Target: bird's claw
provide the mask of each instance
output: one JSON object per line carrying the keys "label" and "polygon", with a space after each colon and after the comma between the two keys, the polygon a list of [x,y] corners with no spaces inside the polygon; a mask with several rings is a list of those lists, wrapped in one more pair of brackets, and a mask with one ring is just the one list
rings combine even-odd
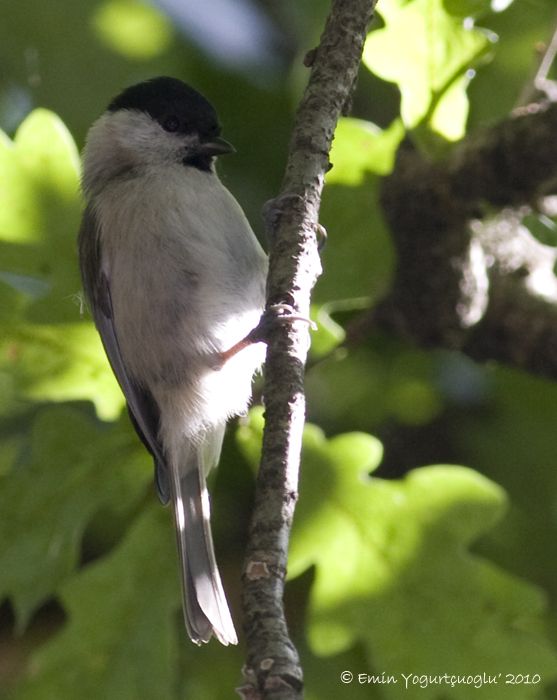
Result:
{"label": "bird's claw", "polygon": [[246,338],[251,340],[251,342],[268,342],[270,334],[276,323],[291,323],[300,321],[308,324],[312,330],[316,330],[317,326],[310,318],[297,314],[295,310],[291,305],[284,303],[277,303],[268,306],[262,315],[258,325],[250,332]]}
{"label": "bird's claw", "polygon": [[276,303],[267,307],[263,313],[256,327],[251,331],[241,340],[226,351],[215,353],[209,358],[209,365],[212,370],[218,371],[223,367],[225,363],[243,349],[255,343],[262,342],[267,343],[270,337],[272,331],[276,323],[292,323],[298,321],[303,322],[308,324],[312,330],[316,330],[317,326],[312,320],[304,316],[297,314],[291,305],[284,303]]}

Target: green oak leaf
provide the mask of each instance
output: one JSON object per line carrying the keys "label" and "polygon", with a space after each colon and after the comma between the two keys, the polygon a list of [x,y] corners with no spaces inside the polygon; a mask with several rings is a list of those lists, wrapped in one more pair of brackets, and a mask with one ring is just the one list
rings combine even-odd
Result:
{"label": "green oak leaf", "polygon": [[557,411],[557,388],[555,384],[510,368],[498,367],[491,369],[488,376],[490,384],[490,416],[464,412],[458,431],[453,428],[450,436],[459,451],[470,455],[490,478],[505,483],[512,500],[513,508],[509,517],[500,524],[494,537],[482,544],[482,551],[486,548],[504,565],[540,584],[554,598],[557,591],[557,559],[548,555],[557,537],[557,473],[554,468],[555,448],[553,417]]}
{"label": "green oak leaf", "polygon": [[0,341],[0,376],[9,388],[8,393],[0,398],[0,410],[8,411],[12,400],[55,401],[89,399],[94,402],[100,416],[107,419],[115,419],[119,414],[124,402],[123,396],[110,369],[97,333],[92,323],[84,322],[57,324],[56,325],[23,323],[8,325],[6,337]]}
{"label": "green oak leaf", "polygon": [[[469,468],[443,465],[418,468],[399,480],[388,481],[368,476],[382,460],[382,445],[370,435],[359,433],[343,434],[328,440],[316,426],[305,426],[300,495],[292,534],[289,559],[290,579],[314,568],[308,615],[309,642],[318,655],[335,655],[363,643],[367,658],[365,671],[392,674],[401,679],[403,674],[488,673],[504,680],[487,688],[479,697],[521,700],[539,698],[540,688],[557,678],[557,654],[545,632],[543,618],[547,605],[542,591],[468,551],[471,545],[501,519],[506,509],[506,496],[500,487]],[[411,698],[468,700],[471,694],[467,684],[432,686],[409,686],[403,696]],[[260,438],[262,416],[256,411],[250,424],[243,427],[239,438],[249,455]],[[541,674],[540,685],[505,685],[505,673]],[[396,700],[401,697],[400,684],[382,686],[383,698]]]}
{"label": "green oak leaf", "polygon": [[331,154],[332,170],[328,173],[321,207],[320,220],[328,231],[327,241],[322,252],[322,257],[325,274],[320,277],[314,293],[314,301],[320,304],[327,302],[346,304],[353,298],[360,307],[362,297],[379,296],[385,293],[391,283],[394,265],[394,253],[388,231],[380,215],[378,205],[379,175],[385,175],[392,169],[396,151],[404,132],[400,122],[396,122],[387,130],[381,130],[371,123],[361,120],[345,118],[341,120],[337,129]]}
{"label": "green oak leaf", "polygon": [[332,167],[326,177],[326,184],[357,185],[363,182],[366,173],[387,174],[392,170],[397,149],[404,135],[404,128],[400,120],[395,120],[388,129],[382,130],[373,123],[355,118],[344,117],[339,120],[336,130],[330,156]]}
{"label": "green oak leaf", "polygon": [[[315,323],[315,327],[312,331],[311,336],[311,345],[310,352],[312,358],[317,358],[325,356],[332,352],[338,345],[344,341],[346,335],[344,329],[333,319],[332,314],[335,309],[334,303],[328,304],[326,303],[321,305],[312,304],[311,309],[311,319]],[[365,303],[366,309],[368,300],[366,298]]]}
{"label": "green oak leaf", "polygon": [[[309,637],[316,651],[323,654],[336,653],[362,640],[377,667],[392,673],[471,673],[480,670],[496,675],[520,667],[526,673],[541,673],[546,684],[557,675],[557,655],[543,632],[542,618],[546,603],[540,590],[467,553],[466,548],[501,517],[506,498],[499,488],[480,475],[463,467],[439,466],[416,469],[400,481],[385,481],[367,476],[377,465],[381,455],[378,443],[365,434],[341,435],[329,441],[316,429],[307,438],[300,493],[301,502],[292,537],[289,571],[293,577],[311,565],[317,567],[310,607]],[[489,688],[490,698],[526,698],[538,695],[538,688],[501,686]],[[408,697],[438,698],[438,687],[408,689]],[[469,688],[465,686],[443,688],[446,698],[469,698]],[[398,697],[398,687],[390,686],[384,689],[386,698]]]}
{"label": "green oak leaf", "polygon": [[397,84],[401,93],[401,115],[406,128],[413,129],[423,121],[434,131],[449,140],[458,139],[463,135],[468,111],[468,101],[466,93],[468,71],[475,66],[489,52],[494,36],[447,12],[443,0],[387,0],[382,2],[379,10],[385,22],[385,27],[371,32],[367,38],[364,50],[363,60],[368,69],[383,79]]}
{"label": "green oak leaf", "polygon": [[71,135],[57,116],[45,109],[37,109],[28,116],[19,128],[11,145],[3,138],[4,147],[0,151],[0,198],[3,205],[0,210],[0,268],[22,278],[40,280],[43,284],[42,294],[30,294],[28,313],[31,317],[54,321],[75,319],[76,307],[71,302],[71,296],[76,294],[81,287],[76,262],[76,240],[81,208],[79,197],[79,156]]}
{"label": "green oak leaf", "polygon": [[111,372],[92,324],[80,311],[79,291],[81,287],[77,261],[76,240],[81,208],[79,196],[79,157],[72,138],[59,118],[47,110],[37,109],[21,124],[13,142],[0,132],[0,382],[8,387],[0,400],[0,412],[5,413],[16,410],[18,401],[89,399],[94,402],[101,417],[114,418],[122,411],[123,399]]}
{"label": "green oak leaf", "polygon": [[372,123],[357,119],[342,118],[338,124],[330,158],[333,166],[328,175],[321,205],[320,220],[327,230],[327,240],[321,253],[325,274],[320,277],[315,290],[311,317],[317,322],[317,331],[312,334],[311,357],[317,358],[328,354],[344,340],[344,329],[332,318],[335,313],[361,310],[369,307],[373,299],[383,295],[390,286],[394,268],[394,253],[391,240],[378,208],[379,175],[384,175],[392,170],[397,148],[404,134],[401,122],[396,120],[388,130],[381,130]]}
{"label": "green oak leaf", "polygon": [[45,410],[40,413],[32,429],[29,451],[3,479],[0,491],[0,511],[3,515],[0,530],[0,598],[10,596],[16,615],[18,628],[22,629],[38,606],[54,594],[59,585],[78,567],[82,536],[91,519],[101,511],[125,512],[138,503],[152,482],[151,461],[134,438],[128,425],[122,422],[101,430],[95,422],[72,409],[59,407]]}
{"label": "green oak leaf", "polygon": [[[361,430],[365,432],[391,421],[408,426],[427,425],[439,415],[445,406],[445,400],[435,381],[436,363],[431,354],[418,349],[405,348],[385,337],[373,336],[373,343],[350,348],[349,354],[343,349],[311,367],[306,378],[308,414],[313,422],[332,430]],[[330,307],[339,308],[331,302]]]}
{"label": "green oak leaf", "polygon": [[322,251],[321,256],[325,273],[319,279],[314,292],[314,301],[318,304],[356,299],[359,307],[361,297],[368,297],[368,307],[372,297],[376,299],[384,294],[389,288],[394,271],[394,252],[388,231],[378,208],[379,179],[370,175],[359,187],[330,184],[325,188],[321,205],[320,219],[328,232],[327,242]]}
{"label": "green oak leaf", "polygon": [[168,513],[157,504],[145,510],[137,519],[122,542],[106,557],[86,567],[59,588],[59,597],[68,615],[67,622],[59,633],[46,643],[32,656],[29,673],[13,695],[13,700],[46,700],[52,698],[79,698],[83,700],[157,700],[176,697],[178,636],[177,613],[181,600],[174,539]]}

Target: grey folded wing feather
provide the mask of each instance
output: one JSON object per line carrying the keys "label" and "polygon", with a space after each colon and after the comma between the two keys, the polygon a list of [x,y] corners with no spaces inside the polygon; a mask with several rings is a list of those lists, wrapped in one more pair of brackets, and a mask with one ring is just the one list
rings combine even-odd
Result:
{"label": "grey folded wing feather", "polygon": [[128,410],[134,427],[140,438],[155,460],[155,479],[159,498],[164,504],[168,503],[170,496],[169,474],[163,449],[158,437],[160,415],[158,407],[150,392],[131,377],[126,368],[120,349],[114,321],[109,279],[102,268],[102,254],[99,227],[94,212],[88,206],[84,212],[78,240],[81,270],[85,294],[90,305],[92,314],[110,364],[127,401]]}

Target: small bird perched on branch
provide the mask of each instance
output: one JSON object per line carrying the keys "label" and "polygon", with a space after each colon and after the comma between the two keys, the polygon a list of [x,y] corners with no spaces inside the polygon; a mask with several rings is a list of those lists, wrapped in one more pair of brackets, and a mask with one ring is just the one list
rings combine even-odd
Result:
{"label": "small bird perched on branch", "polygon": [[235,149],[223,138],[215,110],[201,94],[177,79],[160,77],[129,87],[116,97],[89,131],[84,154],[83,190],[87,202],[79,235],[79,254],[84,290],[113,371],[125,395],[131,420],[140,438],[154,458],[156,486],[162,503],[173,502],[181,567],[184,613],[188,635],[196,643],[208,642],[213,634],[224,644],[238,643],[215,560],[212,540],[206,475],[218,462],[227,418],[245,412],[250,399],[252,377],[262,363],[264,350],[257,332],[264,307],[267,259],[238,203],[217,177],[214,159]]}

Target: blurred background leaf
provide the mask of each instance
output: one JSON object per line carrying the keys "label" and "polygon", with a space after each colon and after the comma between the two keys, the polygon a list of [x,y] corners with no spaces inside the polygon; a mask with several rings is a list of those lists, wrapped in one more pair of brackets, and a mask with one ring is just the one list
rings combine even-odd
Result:
{"label": "blurred background leaf", "polygon": [[468,102],[466,98],[467,74],[489,50],[493,35],[475,27],[471,20],[467,23],[449,13],[443,0],[414,0],[407,2],[400,0],[385,0],[378,9],[385,21],[385,27],[370,33],[364,49],[363,61],[368,69],[383,79],[397,84],[401,93],[401,116],[406,127],[412,129],[425,120],[430,128],[451,141],[463,136],[468,112]]}

